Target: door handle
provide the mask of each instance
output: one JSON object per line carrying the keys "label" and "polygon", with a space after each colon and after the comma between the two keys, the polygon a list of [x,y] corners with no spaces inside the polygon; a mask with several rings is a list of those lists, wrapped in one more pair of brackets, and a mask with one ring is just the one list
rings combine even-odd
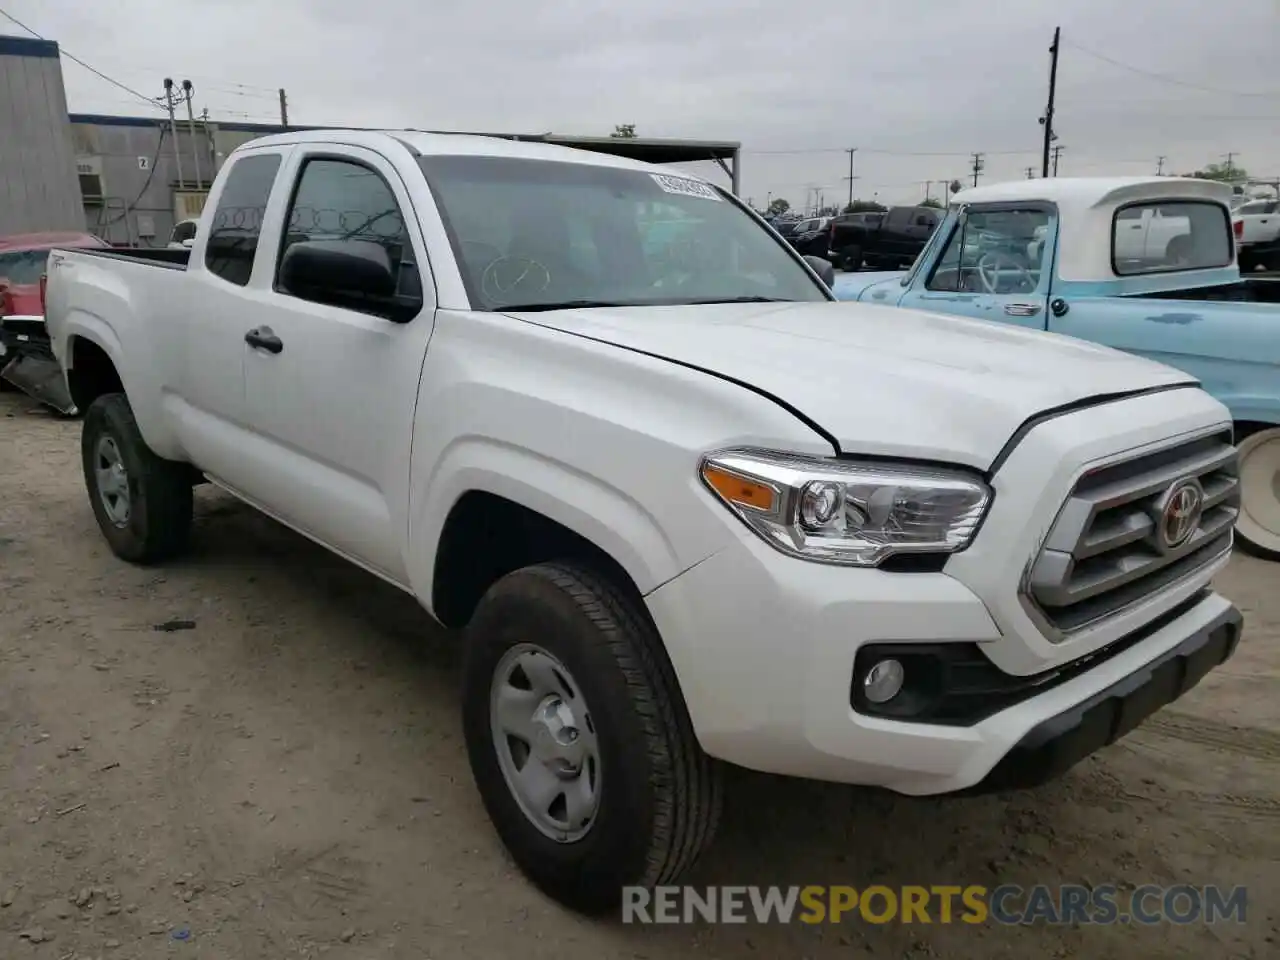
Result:
{"label": "door handle", "polygon": [[265,350],[273,354],[279,354],[283,349],[283,342],[267,327],[253,328],[244,335],[244,341],[252,347]]}
{"label": "door handle", "polygon": [[1030,317],[1035,316],[1040,312],[1041,308],[1040,304],[1036,303],[1009,303],[1004,306],[1004,311],[1007,315],[1019,317]]}

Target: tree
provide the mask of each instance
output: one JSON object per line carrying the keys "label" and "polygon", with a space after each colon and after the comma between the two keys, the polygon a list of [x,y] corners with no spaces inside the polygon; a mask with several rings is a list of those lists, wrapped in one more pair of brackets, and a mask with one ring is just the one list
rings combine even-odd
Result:
{"label": "tree", "polygon": [[1248,173],[1244,168],[1233,165],[1229,167],[1223,163],[1211,163],[1204,168],[1183,176],[1225,182],[1229,182],[1248,179]]}
{"label": "tree", "polygon": [[924,199],[920,205],[924,207],[936,208],[940,209],[944,207],[943,203],[937,199],[932,197],[928,197]]}
{"label": "tree", "polygon": [[610,136],[614,138],[636,138],[635,124],[620,124],[615,126],[614,131]]}
{"label": "tree", "polygon": [[780,216],[786,213],[790,210],[790,204],[786,199],[779,197],[771,200],[766,211],[769,216]]}
{"label": "tree", "polygon": [[874,201],[856,200],[845,205],[842,212],[847,214],[851,213],[866,212],[883,212],[888,208]]}

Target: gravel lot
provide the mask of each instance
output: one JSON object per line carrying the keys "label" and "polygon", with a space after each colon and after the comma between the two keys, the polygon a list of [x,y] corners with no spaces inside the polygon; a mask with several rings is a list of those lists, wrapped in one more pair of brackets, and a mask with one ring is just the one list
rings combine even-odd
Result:
{"label": "gravel lot", "polygon": [[1239,557],[1220,585],[1246,611],[1248,630],[1239,654],[1186,699],[1059,782],[1031,794],[928,802],[743,773],[734,776],[720,842],[692,880],[697,884],[1182,883],[1250,886],[1248,923],[1175,927],[1007,928],[965,925],[637,927],[583,920],[544,900],[514,872],[488,824],[470,779],[457,720],[455,638],[434,627],[412,600],[216,492],[200,492],[194,554],[166,569],[136,569],[111,557],[94,524],[80,478],[78,423],[58,420],[21,397],[0,393],[0,957],[281,959],[286,957],[537,958],[943,957],[1256,958],[1280,956],[1280,595],[1280,568]]}

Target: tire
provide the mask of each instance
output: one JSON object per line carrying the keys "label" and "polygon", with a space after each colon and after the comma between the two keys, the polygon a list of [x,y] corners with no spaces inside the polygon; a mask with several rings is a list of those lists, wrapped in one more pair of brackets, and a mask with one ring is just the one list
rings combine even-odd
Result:
{"label": "tire", "polygon": [[863,261],[862,253],[860,247],[856,246],[852,246],[843,251],[841,262],[842,269],[848,272],[856,272],[861,268]]}
{"label": "tire", "polygon": [[1255,271],[1260,262],[1251,254],[1241,252],[1238,255],[1238,269],[1243,275]]}
{"label": "tire", "polygon": [[1237,445],[1240,456],[1241,506],[1236,528],[1236,541],[1243,552],[1265,560],[1280,562],[1280,495],[1273,480],[1280,469],[1280,427],[1268,426],[1238,428]]}
{"label": "tire", "polygon": [[[672,882],[690,867],[712,841],[722,805],[722,768],[699,747],[671,665],[656,631],[640,605],[610,581],[585,567],[556,563],[523,568],[501,579],[484,596],[469,626],[463,669],[463,726],[472,772],[489,817],[518,867],[539,889],[570,908],[595,915],[618,907],[624,886],[650,887]],[[498,735],[497,688],[511,693],[518,724],[529,704],[546,702],[536,681],[529,692],[501,681],[522,675],[525,662],[538,667],[531,675],[550,676],[571,710],[574,727],[587,742],[582,756],[566,766],[585,771],[555,787],[564,794],[537,806],[520,798],[509,779],[540,763],[531,755],[518,769],[513,759],[523,743],[538,740],[544,747],[567,734],[533,726],[529,741]],[[572,789],[580,796],[589,782],[597,803],[586,826],[569,833],[571,814],[565,801],[563,824],[539,826],[525,808],[555,811]],[[521,664],[521,671],[507,673],[513,658]]]}
{"label": "tire", "polygon": [[[82,462],[87,490],[98,526],[113,552],[123,560],[142,565],[158,562],[182,553],[188,543],[193,514],[193,493],[189,466],[160,458],[145,443],[125,395],[117,393],[97,397],[85,412],[82,434]],[[114,497],[103,492],[110,475],[115,475],[121,486]],[[111,467],[117,461],[123,469]]]}

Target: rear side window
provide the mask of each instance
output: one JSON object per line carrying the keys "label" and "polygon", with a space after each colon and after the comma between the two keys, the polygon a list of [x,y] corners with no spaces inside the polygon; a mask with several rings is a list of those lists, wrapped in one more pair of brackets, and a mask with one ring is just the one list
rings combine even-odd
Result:
{"label": "rear side window", "polygon": [[1225,207],[1215,203],[1202,201],[1152,202],[1131,204],[1117,211],[1113,221],[1112,254],[1113,268],[1118,276],[1127,276],[1224,267],[1232,263],[1234,244],[1230,217]]}
{"label": "rear side window", "polygon": [[249,282],[260,235],[263,218],[281,160],[279,154],[253,154],[234,160],[210,223],[205,255],[206,269],[227,281],[242,286]]}

